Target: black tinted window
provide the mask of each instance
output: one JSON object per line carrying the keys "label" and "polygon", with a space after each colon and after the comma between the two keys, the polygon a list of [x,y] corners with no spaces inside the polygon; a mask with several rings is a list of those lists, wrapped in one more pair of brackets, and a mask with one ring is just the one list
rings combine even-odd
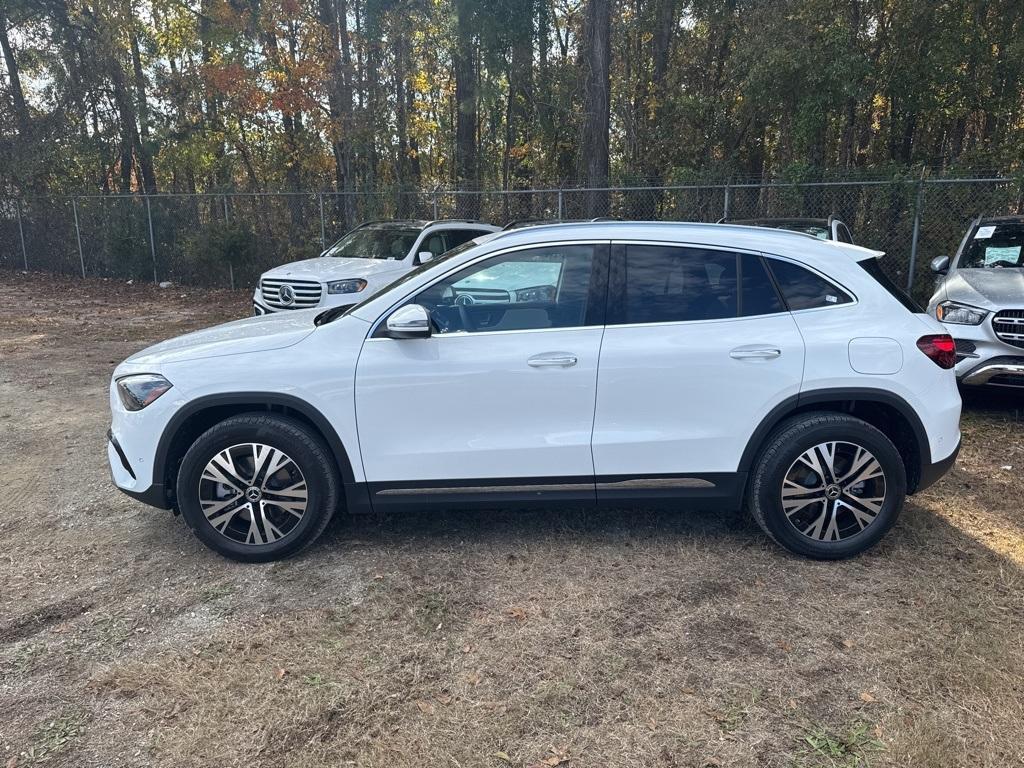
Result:
{"label": "black tinted window", "polygon": [[623,280],[624,300],[621,323],[642,323],[705,320],[736,317],[737,311],[736,253],[664,246],[630,246],[626,248]]}
{"label": "black tinted window", "polygon": [[484,231],[467,229],[455,229],[446,231],[449,248],[453,248],[485,233]]}
{"label": "black tinted window", "polygon": [[744,253],[741,257],[741,291],[740,312],[741,316],[750,316],[775,313],[784,311],[784,307],[760,257]]}
{"label": "black tinted window", "polygon": [[790,310],[797,310],[833,306],[851,302],[852,298],[843,291],[823,278],[804,268],[791,263],[770,258],[770,267],[777,283]]}

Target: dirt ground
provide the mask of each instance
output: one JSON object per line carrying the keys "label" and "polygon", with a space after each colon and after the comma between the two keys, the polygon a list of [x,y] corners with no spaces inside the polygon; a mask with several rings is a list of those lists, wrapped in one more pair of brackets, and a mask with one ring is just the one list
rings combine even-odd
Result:
{"label": "dirt ground", "polygon": [[114,364],[152,341],[248,313],[247,295],[0,272],[0,765],[113,766],[943,766],[1024,765],[1024,397],[971,397],[964,419],[965,444],[955,472],[913,500],[881,546],[853,561],[820,564],[787,556],[742,516],[692,512],[495,512],[352,519],[340,515],[319,543],[294,560],[260,567],[230,563],[207,551],[172,514],[147,508],[114,490],[106,469],[107,381]]}

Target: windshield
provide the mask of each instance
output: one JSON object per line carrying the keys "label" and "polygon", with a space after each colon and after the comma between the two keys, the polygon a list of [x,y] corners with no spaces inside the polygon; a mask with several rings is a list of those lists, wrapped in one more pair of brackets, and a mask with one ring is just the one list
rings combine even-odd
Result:
{"label": "windshield", "polygon": [[331,257],[345,257],[375,259],[391,259],[400,260],[407,257],[421,230],[409,228],[379,227],[368,226],[354,230],[346,235],[325,251],[323,255]]}
{"label": "windshield", "polygon": [[400,285],[418,276],[423,272],[445,262],[451,258],[477,245],[475,240],[471,240],[446,252],[442,255],[428,262],[423,263],[366,297],[357,304],[329,309],[323,312],[315,318],[315,325],[319,326],[332,321],[350,312],[372,300],[390,291]]}
{"label": "windshield", "polygon": [[956,267],[960,269],[985,268],[1024,268],[1024,260],[1022,260],[1022,246],[1024,246],[1024,222],[981,225],[977,228],[972,239],[965,248]]}

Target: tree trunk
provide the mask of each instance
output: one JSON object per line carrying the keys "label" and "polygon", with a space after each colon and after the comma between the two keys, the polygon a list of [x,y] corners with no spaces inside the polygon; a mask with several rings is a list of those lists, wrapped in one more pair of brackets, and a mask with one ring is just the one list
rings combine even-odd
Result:
{"label": "tree trunk", "polygon": [[[607,187],[609,170],[610,76],[610,0],[587,0],[582,55],[582,69],[584,85],[584,111],[580,145],[581,175],[588,188]],[[585,216],[589,218],[608,215],[609,197],[607,190],[587,193],[585,205]]]}
{"label": "tree trunk", "polygon": [[[455,158],[455,182],[462,191],[468,189],[477,190],[479,183],[478,148],[478,85],[472,14],[470,0],[456,0],[456,43],[453,60],[454,64],[456,115]],[[479,197],[475,195],[458,195],[456,202],[456,216],[463,218],[478,218]]]}

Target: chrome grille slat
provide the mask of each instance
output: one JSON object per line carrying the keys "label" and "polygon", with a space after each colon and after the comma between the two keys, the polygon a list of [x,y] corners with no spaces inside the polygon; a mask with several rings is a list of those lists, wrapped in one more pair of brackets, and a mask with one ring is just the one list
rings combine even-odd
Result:
{"label": "chrome grille slat", "polygon": [[1015,347],[1024,348],[1024,309],[1001,310],[993,317],[992,324],[993,329],[1000,340]]}
{"label": "chrome grille slat", "polygon": [[[260,287],[261,294],[267,305],[275,309],[300,309],[313,307],[318,305],[322,296],[322,285],[316,282],[301,280],[275,279],[266,278],[261,280]],[[294,301],[288,305],[282,301],[280,293],[283,285],[289,286],[292,290],[294,297]]]}

